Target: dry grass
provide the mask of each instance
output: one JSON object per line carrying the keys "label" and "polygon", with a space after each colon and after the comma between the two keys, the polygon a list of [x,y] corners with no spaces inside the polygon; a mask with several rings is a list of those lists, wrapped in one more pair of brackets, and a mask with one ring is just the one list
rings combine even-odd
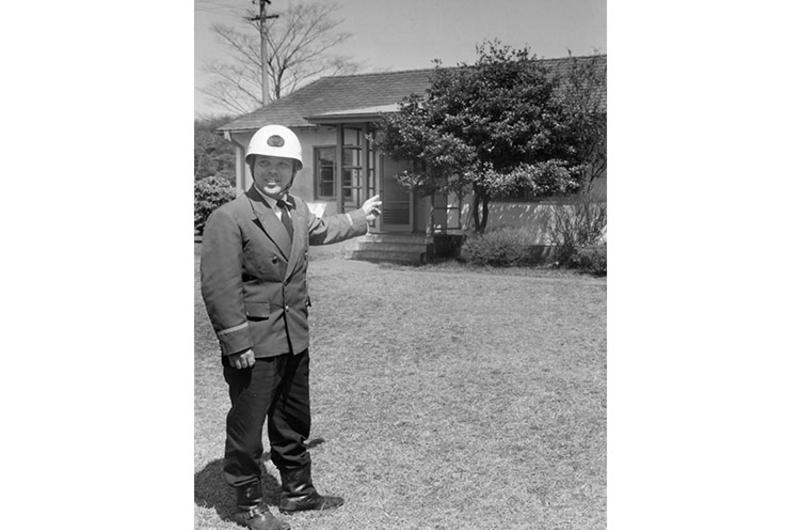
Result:
{"label": "dry grass", "polygon": [[[419,269],[379,266],[361,262],[328,259],[310,263],[311,317],[312,438],[325,440],[311,448],[315,481],[320,491],[345,496],[346,505],[333,512],[288,516],[293,529],[530,529],[605,529],[606,484],[605,281],[576,276],[488,274],[431,266]],[[198,295],[196,308],[195,445],[196,528],[238,528],[228,518],[233,508],[233,495],[220,477],[227,399],[215,340]],[[277,472],[269,462],[264,482],[269,503],[277,500]]]}

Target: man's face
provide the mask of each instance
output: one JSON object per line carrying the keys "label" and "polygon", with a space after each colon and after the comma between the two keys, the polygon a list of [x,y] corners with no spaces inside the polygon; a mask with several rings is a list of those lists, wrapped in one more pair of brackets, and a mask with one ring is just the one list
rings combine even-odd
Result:
{"label": "man's face", "polygon": [[290,185],[294,172],[294,160],[289,158],[259,155],[255,155],[252,171],[255,185],[263,192],[269,195],[277,195]]}

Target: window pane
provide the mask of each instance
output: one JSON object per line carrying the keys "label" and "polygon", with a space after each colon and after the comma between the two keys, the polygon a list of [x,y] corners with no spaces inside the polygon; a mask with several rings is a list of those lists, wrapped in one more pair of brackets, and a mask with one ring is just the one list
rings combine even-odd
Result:
{"label": "window pane", "polygon": [[347,199],[352,199],[352,193],[351,189],[353,182],[353,169],[344,169],[342,176],[342,186],[343,196]]}
{"label": "window pane", "polygon": [[359,166],[361,163],[361,153],[360,149],[356,148],[343,148],[343,166]]}
{"label": "window pane", "polygon": [[347,127],[343,129],[344,135],[344,145],[348,145],[359,146],[361,142],[362,132],[360,128],[347,128]]}
{"label": "window pane", "polygon": [[316,149],[315,164],[315,178],[317,186],[317,196],[323,198],[331,198],[335,196],[334,182],[335,168],[335,148],[329,147]]}
{"label": "window pane", "polygon": [[333,167],[322,167],[319,180],[319,196],[331,197],[335,195],[334,190],[334,178]]}

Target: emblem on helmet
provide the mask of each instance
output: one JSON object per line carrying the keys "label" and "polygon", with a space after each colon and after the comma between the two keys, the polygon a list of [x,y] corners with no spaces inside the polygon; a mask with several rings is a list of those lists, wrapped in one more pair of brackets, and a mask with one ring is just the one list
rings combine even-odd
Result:
{"label": "emblem on helmet", "polygon": [[269,146],[276,147],[282,147],[285,143],[283,138],[281,136],[277,135],[272,135],[267,139],[267,143]]}

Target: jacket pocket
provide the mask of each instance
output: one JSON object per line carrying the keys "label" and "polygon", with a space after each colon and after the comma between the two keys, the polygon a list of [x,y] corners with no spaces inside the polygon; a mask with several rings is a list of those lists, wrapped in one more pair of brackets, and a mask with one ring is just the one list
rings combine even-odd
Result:
{"label": "jacket pocket", "polygon": [[269,303],[263,302],[245,302],[244,304],[246,317],[250,320],[265,320],[269,318],[270,314],[270,307]]}

